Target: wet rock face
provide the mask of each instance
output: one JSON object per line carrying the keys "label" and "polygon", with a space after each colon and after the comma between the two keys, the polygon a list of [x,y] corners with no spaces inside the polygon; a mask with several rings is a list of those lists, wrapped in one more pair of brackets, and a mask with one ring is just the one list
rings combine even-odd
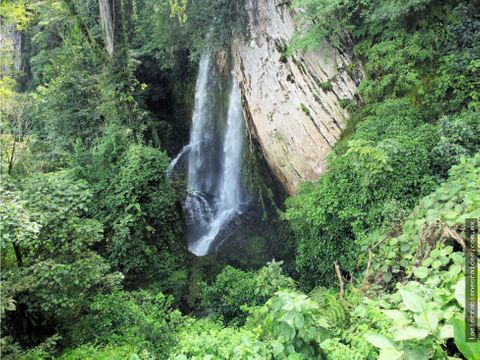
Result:
{"label": "wet rock face", "polygon": [[233,42],[232,53],[235,74],[240,85],[249,131],[258,140],[270,168],[289,194],[294,194],[303,180],[315,180],[325,171],[326,157],[339,137],[346,121],[347,113],[340,105],[342,99],[352,99],[356,90],[356,83],[346,71],[350,61],[346,55],[325,43],[317,51],[286,57],[285,52],[288,44],[295,30],[295,24],[290,10],[284,0],[246,0],[248,23],[247,40]]}

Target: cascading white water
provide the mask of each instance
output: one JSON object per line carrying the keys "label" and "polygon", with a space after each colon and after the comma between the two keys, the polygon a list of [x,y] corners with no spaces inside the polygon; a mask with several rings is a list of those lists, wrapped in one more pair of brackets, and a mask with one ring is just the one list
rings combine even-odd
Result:
{"label": "cascading white water", "polygon": [[228,111],[226,118],[218,108],[219,79],[216,68],[209,55],[203,55],[200,61],[195,94],[195,100],[190,137],[190,142],[171,163],[168,172],[171,173],[180,159],[188,152],[188,188],[189,194],[183,205],[188,228],[189,242],[189,250],[200,257],[212,251],[212,247],[221,232],[236,216],[241,214],[245,199],[244,191],[241,179],[244,131],[244,122],[239,87],[233,78],[229,96]]}
{"label": "cascading white water", "polygon": [[229,98],[229,107],[226,127],[223,145],[223,162],[221,178],[218,189],[218,198],[219,200],[215,215],[208,227],[208,232],[190,245],[189,250],[195,254],[200,256],[208,253],[212,243],[225,225],[241,212],[241,207],[243,203],[243,191],[240,174],[241,170],[243,150],[243,138],[244,134],[243,117],[240,94],[238,86],[235,80],[232,80],[232,86]]}
{"label": "cascading white water", "polygon": [[212,63],[209,55],[203,55],[200,61],[195,93],[194,111],[192,117],[192,124],[190,136],[190,150],[188,160],[188,188],[190,191],[204,193],[214,193],[216,182],[216,158],[214,149],[217,132],[215,118],[216,78],[215,67]]}
{"label": "cascading white water", "polygon": [[191,145],[189,144],[185,146],[184,146],[178,154],[170,163],[166,171],[167,177],[170,177],[175,169],[178,163],[183,159],[184,155],[188,153],[190,151]]}
{"label": "cascading white water", "polygon": [[232,86],[229,98],[229,106],[225,136],[223,147],[223,153],[224,157],[222,173],[222,180],[220,186],[220,210],[237,209],[242,202],[243,198],[243,194],[240,174],[241,172],[243,150],[244,134],[244,125],[240,91],[235,80],[232,80]]}

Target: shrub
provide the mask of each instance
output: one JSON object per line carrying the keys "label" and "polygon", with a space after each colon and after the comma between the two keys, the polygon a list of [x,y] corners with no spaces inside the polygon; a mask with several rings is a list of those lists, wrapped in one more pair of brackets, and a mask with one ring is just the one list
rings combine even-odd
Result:
{"label": "shrub", "polygon": [[297,239],[297,254],[296,263],[302,285],[311,288],[320,284],[332,284],[334,280],[333,263],[337,260],[342,269],[352,274],[365,264],[366,247],[362,249],[362,240],[370,231],[385,226],[391,218],[392,204],[401,207],[394,210],[398,215],[412,208],[419,197],[429,192],[439,182],[438,175],[431,170],[431,151],[436,146],[438,130],[434,125],[422,123],[420,114],[407,106],[406,100],[388,100],[380,106],[359,125],[355,134],[345,141],[345,149],[329,159],[328,170],[315,185],[305,185],[296,196],[287,200],[287,209],[284,216],[289,223]]}
{"label": "shrub", "polygon": [[215,281],[212,285],[205,287],[202,296],[202,308],[213,315],[219,316],[228,324],[242,324],[245,320],[249,312],[248,308],[261,305],[278,290],[283,289],[290,289],[294,287],[293,281],[282,274],[281,263],[272,261],[256,273],[252,272],[246,272],[227,266],[217,277]]}
{"label": "shrub", "polygon": [[117,287],[123,278],[121,274],[112,272],[106,260],[92,250],[102,239],[102,223],[87,217],[93,195],[85,182],[72,180],[68,173],[53,173],[51,174],[40,174],[24,179],[18,187],[13,186],[12,181],[1,189],[10,188],[5,193],[4,201],[0,202],[0,224],[2,255],[15,253],[16,262],[10,261],[2,273],[2,280],[7,290],[10,306],[6,308],[6,321],[2,321],[2,327],[6,327],[11,334],[16,334],[21,342],[31,345],[36,345],[49,335],[53,335],[52,330],[57,331],[67,326],[66,320],[76,319],[83,309],[87,307],[93,295],[101,289],[106,290]]}
{"label": "shrub", "polygon": [[91,344],[96,347],[116,347],[118,351],[125,347],[131,351],[136,350],[139,354],[143,351],[153,354],[160,355],[168,353],[176,341],[177,329],[183,319],[180,312],[172,309],[173,298],[164,295],[160,293],[157,294],[143,290],[136,292],[115,291],[109,294],[97,295],[91,304],[89,311],[78,323],[73,326],[69,342],[76,345],[85,344]]}
{"label": "shrub", "polygon": [[101,213],[104,223],[108,224],[106,231],[107,242],[106,247],[107,257],[112,265],[126,274],[128,281],[145,281],[154,278],[162,283],[164,290],[175,290],[180,285],[173,282],[170,277],[177,271],[184,269],[185,263],[185,253],[180,243],[182,224],[181,210],[178,205],[181,194],[173,182],[165,176],[165,172],[169,163],[167,155],[161,151],[151,147],[136,145],[132,145],[125,151],[116,168],[116,175],[112,178],[101,199],[103,207]]}
{"label": "shrub", "polygon": [[189,322],[185,329],[180,335],[179,343],[168,359],[178,360],[212,358],[217,359],[237,359],[248,360],[253,359],[258,360],[271,358],[271,352],[267,345],[261,342],[255,332],[244,329],[237,329],[229,327],[225,328],[218,323],[207,320],[194,321]]}

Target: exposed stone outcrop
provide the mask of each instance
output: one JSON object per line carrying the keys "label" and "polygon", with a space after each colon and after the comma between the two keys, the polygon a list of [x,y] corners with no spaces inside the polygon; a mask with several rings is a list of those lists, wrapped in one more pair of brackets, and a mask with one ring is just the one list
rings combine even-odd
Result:
{"label": "exposed stone outcrop", "polygon": [[284,52],[295,30],[295,23],[286,2],[277,0],[246,0],[248,41],[235,40],[232,46],[232,54],[235,74],[240,85],[250,132],[256,137],[261,146],[268,164],[275,175],[289,193],[294,195],[301,181],[317,179],[325,170],[325,158],[339,137],[345,124],[347,113],[340,105],[342,99],[352,99],[356,90],[356,84],[346,70],[350,62],[346,54],[327,45],[321,46],[318,51],[287,57]]}
{"label": "exposed stone outcrop", "polygon": [[116,53],[123,54],[125,57],[125,52],[128,47],[128,43],[132,40],[133,19],[132,18],[134,9],[133,8],[134,5],[133,0],[98,0],[100,18],[104,35],[104,39],[105,47],[109,55],[112,56]]}
{"label": "exposed stone outcrop", "polygon": [[11,76],[12,69],[16,72],[22,71],[22,50],[24,47],[23,43],[24,37],[21,31],[16,29],[13,25],[8,25],[0,24],[0,47],[1,65],[3,73]]}

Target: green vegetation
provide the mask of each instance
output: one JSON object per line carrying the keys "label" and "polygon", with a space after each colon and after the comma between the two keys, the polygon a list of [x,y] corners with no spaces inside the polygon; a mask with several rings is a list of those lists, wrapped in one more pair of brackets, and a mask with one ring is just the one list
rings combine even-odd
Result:
{"label": "green vegetation", "polygon": [[[103,0],[115,9],[113,52],[108,54],[98,1],[62,0],[6,0],[1,2],[0,152],[1,356],[5,359],[144,359],[385,359],[480,359],[480,345],[465,341],[465,262],[463,254],[466,218],[480,218],[480,5],[479,1],[292,0],[300,27],[290,45],[281,45],[282,63],[294,52],[316,49],[323,40],[352,53],[356,61],[351,70],[362,74],[357,99],[345,104],[351,115],[345,131],[329,157],[327,172],[315,183],[304,183],[298,194],[279,205],[281,195],[252,143],[243,165],[248,187],[258,196],[261,233],[244,246],[250,261],[234,259],[245,268],[227,266],[216,259],[196,259],[186,251],[181,203],[186,191],[182,181],[165,176],[170,159],[187,139],[197,58],[205,49],[229,51],[232,37],[253,36],[245,31],[245,15],[242,1],[216,0]],[[270,259],[288,249],[293,254],[284,264]],[[281,212],[283,222],[266,225],[275,212]],[[265,239],[277,237],[276,250],[265,247]],[[317,85],[325,91],[331,91],[333,79]],[[10,42],[15,36],[22,40],[21,52]],[[300,108],[309,116],[311,111],[302,103]]]}
{"label": "green vegetation", "polygon": [[310,111],[309,109],[305,104],[301,103],[300,106],[302,111],[308,116],[310,116]]}
{"label": "green vegetation", "polygon": [[[413,1],[376,4],[372,2],[299,0],[294,5],[304,8],[299,20],[303,25],[315,21],[315,26],[304,26],[293,44],[292,49],[314,46],[322,37],[341,44],[348,36],[355,41],[354,54],[364,62],[365,77],[359,86],[360,102],[352,107],[353,114],[342,141],[338,144],[329,160],[329,171],[313,186],[306,184],[299,195],[289,200],[285,217],[292,226],[297,244],[297,267],[303,285],[307,288],[335,281],[332,266],[325,267],[321,259],[329,264],[337,260],[343,270],[352,275],[367,265],[367,249],[372,247],[372,233],[384,233],[401,221],[415,205],[419,198],[431,192],[445,179],[449,168],[458,162],[461,156],[472,156],[478,151],[480,143],[471,136],[479,132],[478,103],[479,90],[477,62],[480,55],[480,49],[474,39],[480,28],[480,22],[471,15],[476,7],[474,2],[449,2]],[[463,87],[457,83],[459,78],[466,79]]]}

